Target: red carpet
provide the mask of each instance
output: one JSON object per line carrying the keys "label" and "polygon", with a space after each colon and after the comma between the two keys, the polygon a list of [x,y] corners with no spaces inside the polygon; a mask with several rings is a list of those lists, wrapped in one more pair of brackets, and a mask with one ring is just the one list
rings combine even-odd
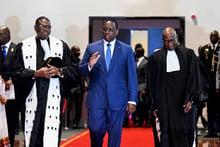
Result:
{"label": "red carpet", "polygon": [[[121,147],[154,147],[154,143],[153,138],[152,128],[137,128],[131,127],[129,128],[123,128],[122,135]],[[65,141],[61,142],[60,147],[90,147],[90,141],[89,134],[89,130],[85,130],[79,134],[70,138]],[[106,135],[104,140],[104,144],[103,147],[107,147],[107,143],[108,135]]]}

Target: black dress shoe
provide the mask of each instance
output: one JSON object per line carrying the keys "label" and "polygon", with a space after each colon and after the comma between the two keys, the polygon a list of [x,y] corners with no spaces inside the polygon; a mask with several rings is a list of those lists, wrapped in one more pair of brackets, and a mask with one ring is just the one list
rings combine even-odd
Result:
{"label": "black dress shoe", "polygon": [[146,127],[151,127],[151,124],[149,123],[147,123],[143,126]]}
{"label": "black dress shoe", "polygon": [[143,125],[143,123],[138,122],[133,125],[136,127],[142,127]]}
{"label": "black dress shoe", "polygon": [[123,124],[123,127],[128,128],[130,126],[127,124]]}
{"label": "black dress shoe", "polygon": [[73,128],[72,126],[73,130],[75,128],[77,128],[77,124],[75,123],[73,123]]}
{"label": "black dress shoe", "polygon": [[125,118],[123,123],[123,127],[129,127],[129,118]]}
{"label": "black dress shoe", "polygon": [[19,133],[19,129],[17,127],[15,130],[15,135],[18,135]]}
{"label": "black dress shoe", "polygon": [[215,138],[220,137],[215,133],[210,133],[204,136],[206,138]]}

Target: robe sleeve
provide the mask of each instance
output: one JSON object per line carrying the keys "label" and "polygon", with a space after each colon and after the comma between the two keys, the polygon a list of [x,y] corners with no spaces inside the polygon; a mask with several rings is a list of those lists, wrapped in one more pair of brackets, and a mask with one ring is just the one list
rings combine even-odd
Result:
{"label": "robe sleeve", "polygon": [[77,70],[78,68],[78,64],[77,60],[73,55],[71,52],[70,48],[68,46],[64,41],[63,44],[63,73],[64,95],[67,98],[71,97],[70,96],[70,90],[75,87],[80,83],[80,78]]}
{"label": "robe sleeve", "polygon": [[199,70],[197,64],[197,58],[193,51],[194,50],[189,50],[188,55],[187,54],[188,58],[188,59],[190,63],[189,64],[189,73],[187,82],[186,86],[187,85],[185,93],[186,94],[185,103],[187,103],[189,101],[194,101],[192,100],[196,97],[198,90],[198,85],[197,70]]}
{"label": "robe sleeve", "polygon": [[216,89],[220,89],[220,61],[218,61],[216,73]]}
{"label": "robe sleeve", "polygon": [[151,103],[151,109],[154,110],[156,109],[155,99],[154,101],[155,95],[156,85],[155,83],[156,79],[153,79],[157,77],[157,73],[158,73],[156,68],[157,66],[156,62],[155,61],[153,56],[152,55],[149,59],[148,64],[147,79],[147,88],[149,100]]}
{"label": "robe sleeve", "polygon": [[35,80],[33,77],[34,77],[34,70],[29,69],[25,69],[24,64],[22,52],[22,43],[19,43],[15,48],[15,50],[12,56],[13,56],[10,62],[10,66],[11,76],[13,82],[15,86],[15,97],[23,100],[26,98],[31,90]]}

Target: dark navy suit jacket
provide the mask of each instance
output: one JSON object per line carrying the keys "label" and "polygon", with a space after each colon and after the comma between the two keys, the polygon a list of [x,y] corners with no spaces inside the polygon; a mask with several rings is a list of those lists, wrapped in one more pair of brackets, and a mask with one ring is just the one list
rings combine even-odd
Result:
{"label": "dark navy suit jacket", "polygon": [[[83,58],[79,66],[79,73],[83,76],[89,76],[90,79],[89,84],[87,100],[87,108],[109,108],[113,110],[125,110],[127,106],[128,101],[137,102],[137,83],[136,68],[133,51],[131,47],[120,41],[116,40],[114,50],[109,69],[109,71],[107,71],[106,67],[104,51],[104,40],[100,40],[88,45]],[[97,50],[101,56],[97,62],[89,72],[88,66],[89,57]]]}
{"label": "dark navy suit jacket", "polygon": [[[16,124],[18,113],[17,104],[16,100],[8,100],[6,106],[6,112],[7,120],[8,130],[10,142],[10,144],[14,144],[15,132]],[[11,42],[10,46],[9,46],[7,54],[5,58],[4,57],[2,53],[2,51],[0,51],[0,73],[4,80],[6,81],[10,79],[11,77],[11,73],[9,69],[11,66],[10,61],[13,57],[14,51],[15,53],[15,48],[16,44],[12,42]]]}
{"label": "dark navy suit jacket", "polygon": [[12,42],[11,42],[10,46],[9,46],[7,54],[5,58],[5,60],[1,51],[0,54],[0,71],[1,75],[5,81],[9,80],[9,79],[11,75],[9,71],[10,61],[15,50],[15,48],[16,44]]}

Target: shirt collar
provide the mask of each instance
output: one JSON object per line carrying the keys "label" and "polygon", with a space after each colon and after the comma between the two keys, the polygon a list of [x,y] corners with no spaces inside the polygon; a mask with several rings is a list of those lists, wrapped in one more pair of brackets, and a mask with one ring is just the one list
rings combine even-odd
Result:
{"label": "shirt collar", "polygon": [[8,49],[11,43],[11,39],[10,41],[0,47],[6,46],[6,49]]}
{"label": "shirt collar", "polygon": [[216,48],[218,45],[218,43],[214,44],[212,44],[212,48]]}
{"label": "shirt collar", "polygon": [[116,40],[117,39],[112,40],[114,41],[108,42],[104,39],[103,38],[104,42],[104,45],[107,45],[109,42],[111,45],[112,48],[115,44]]}
{"label": "shirt collar", "polygon": [[138,58],[137,62],[137,66],[139,66],[142,61],[145,57],[143,56],[139,58]]}
{"label": "shirt collar", "polygon": [[139,60],[137,61],[141,62],[144,58],[144,56],[143,56],[137,59]]}

